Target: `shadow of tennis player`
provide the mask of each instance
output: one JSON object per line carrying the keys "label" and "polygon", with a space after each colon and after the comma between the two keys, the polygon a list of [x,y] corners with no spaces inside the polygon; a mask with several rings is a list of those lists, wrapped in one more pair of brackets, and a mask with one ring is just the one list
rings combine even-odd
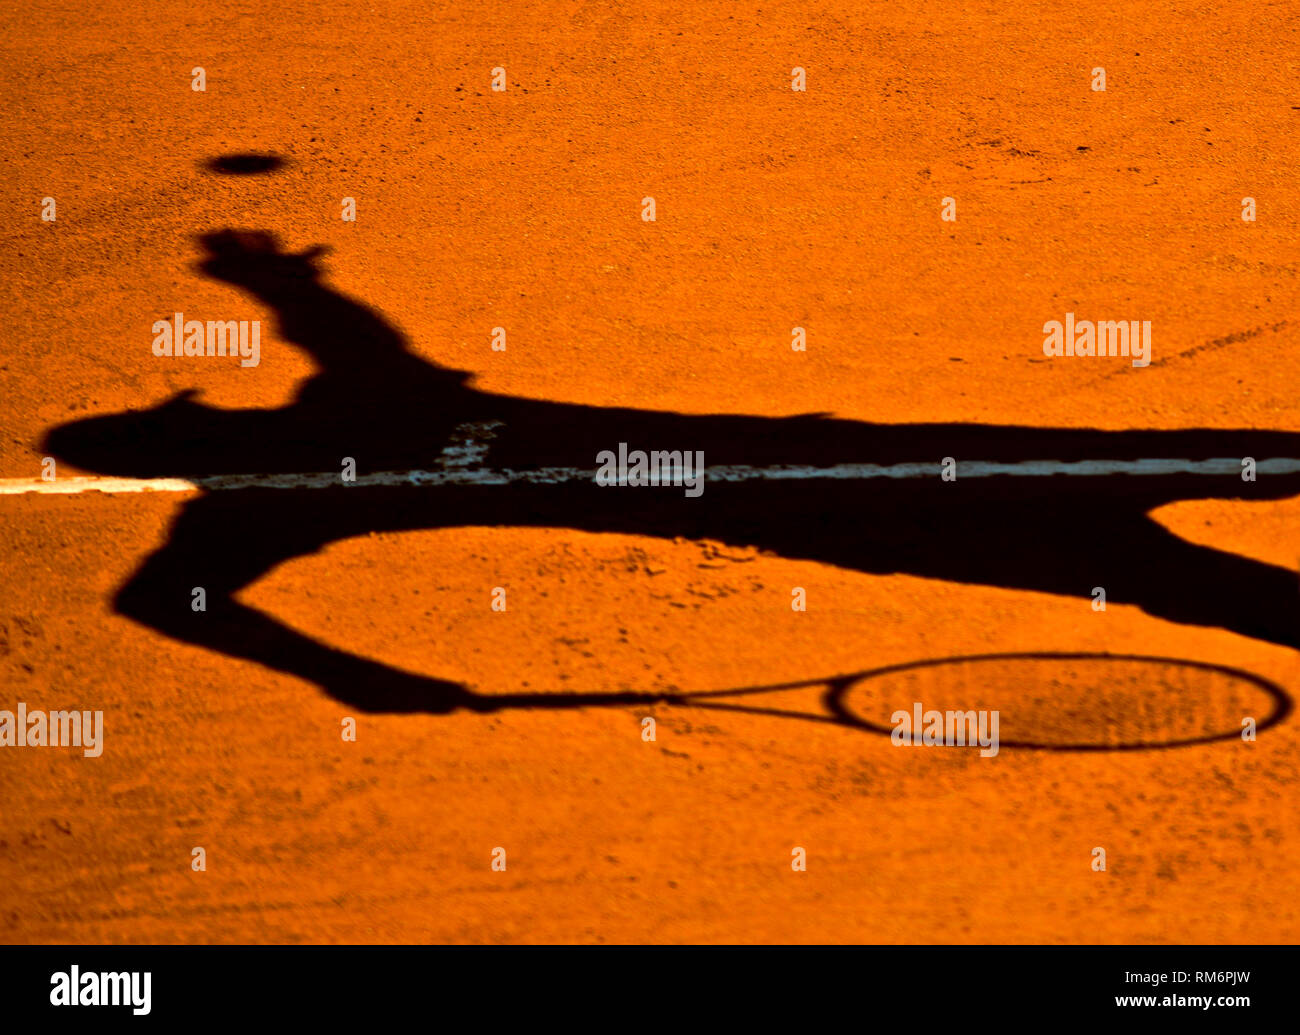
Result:
{"label": "shadow of tennis player", "polygon": [[[204,274],[246,291],[276,313],[280,338],[309,352],[320,368],[285,408],[217,411],[183,394],[152,410],[76,421],[50,431],[45,451],[86,470],[133,477],[341,471],[343,457],[355,457],[358,473],[431,468],[464,424],[496,424],[484,463],[495,469],[587,468],[594,478],[560,484],[459,484],[419,489],[343,485],[318,491],[259,489],[208,493],[185,505],[164,546],[148,557],[115,597],[117,611],[170,636],[310,680],[349,705],[369,711],[440,711],[501,706],[456,684],[406,672],[316,641],[237,601],[236,594],[278,564],[365,533],[467,526],[543,526],[668,537],[705,537],[874,574],[899,573],[1087,598],[1100,585],[1111,603],[1128,603],[1172,622],[1217,627],[1284,646],[1300,647],[1300,599],[1295,572],[1181,540],[1146,516],[1162,504],[1189,498],[1277,498],[1300,494],[1300,476],[1143,475],[962,478],[962,462],[1300,457],[1300,434],[1250,430],[1108,431],[958,424],[872,424],[812,415],[786,418],[684,415],[670,412],[551,403],[491,394],[472,388],[468,375],[419,359],[381,315],[323,284],[318,251],[284,252],[270,234],[227,230],[202,236]],[[603,488],[594,481],[598,451],[628,449],[701,450],[708,465],[932,464],[933,477],[711,482],[697,499],[677,487]],[[957,458],[957,480],[940,480],[941,458]],[[205,587],[208,611],[191,611],[191,589]],[[536,704],[600,703],[599,697],[547,701]]]}

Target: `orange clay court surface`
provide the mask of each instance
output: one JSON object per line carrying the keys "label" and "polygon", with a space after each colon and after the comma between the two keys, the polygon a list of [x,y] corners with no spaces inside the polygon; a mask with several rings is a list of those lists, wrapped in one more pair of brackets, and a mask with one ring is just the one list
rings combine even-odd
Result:
{"label": "orange clay court surface", "polygon": [[[227,411],[284,408],[318,367],[257,297],[200,271],[198,235],[229,229],[271,233],[287,253],[323,246],[321,287],[372,311],[425,363],[471,373],[474,391],[542,403],[886,424],[997,425],[1096,431],[1215,429],[1300,433],[1300,311],[1297,300],[1300,19],[1291,5],[1262,3],[720,3],[87,3],[9,0],[1,36],[0,479],[39,479],[46,435],[69,422],[155,408],[192,388],[194,404]],[[0,750],[0,942],[1288,942],[1299,939],[1296,720],[1240,737],[1160,750],[903,749],[862,728],[771,714],[821,710],[816,686],[741,700],[758,710],[703,709],[683,700],[400,714],[362,712],[305,679],[156,631],[116,611],[113,598],[199,492],[0,495],[0,707],[103,709],[103,757],[63,749]],[[1169,621],[1121,600],[1095,612],[1086,579],[1074,595],[824,562],[715,529],[705,538],[497,521],[355,535],[274,565],[238,598],[322,645],[490,695],[672,693],[804,682],[911,661],[984,653],[1116,652],[1234,666],[1293,693],[1300,684],[1296,647],[1219,625]],[[1293,571],[1300,567],[1300,487],[1292,493],[1181,499],[1152,512],[1179,539]],[[1123,692],[1132,713],[1232,734],[1242,709],[1164,675],[1128,687],[1025,684],[1011,662],[988,669],[1055,729],[1088,726],[1089,701]],[[262,321],[261,364],[152,355],[150,324],[173,314]],[[1150,320],[1154,360],[1043,357],[1041,326],[1064,316]],[[1050,520],[999,551],[1099,549],[1108,525]],[[864,533],[909,520],[879,483],[863,484],[852,516]],[[213,158],[245,151],[279,156],[281,168],[247,177],[210,171]],[[917,678],[917,700],[959,704],[941,666]],[[341,493],[288,490],[310,525]],[[633,510],[672,489],[602,489]],[[253,550],[264,530],[252,505],[237,532]],[[61,457],[59,478],[105,474]],[[769,499],[798,500],[799,485],[772,484]],[[509,589],[507,612],[489,608],[492,587]],[[941,525],[930,540],[934,557],[953,546]],[[267,458],[250,448],[242,470],[264,471]],[[340,739],[345,715],[359,720],[356,743]],[[807,352],[790,349],[792,327],[807,328]],[[494,326],[508,328],[507,351],[490,349]],[[942,198],[956,199],[957,222],[940,221]],[[341,198],[356,198],[356,222],[340,219]]]}

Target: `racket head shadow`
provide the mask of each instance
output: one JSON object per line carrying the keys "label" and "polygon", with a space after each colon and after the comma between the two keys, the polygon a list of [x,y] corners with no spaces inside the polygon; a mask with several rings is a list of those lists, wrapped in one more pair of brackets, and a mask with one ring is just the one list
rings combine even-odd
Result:
{"label": "racket head shadow", "polygon": [[895,727],[891,717],[901,710],[911,715],[917,702],[927,711],[997,711],[999,715],[999,747],[1051,751],[1130,751],[1168,749],[1240,739],[1246,717],[1253,718],[1257,734],[1287,719],[1293,708],[1292,699],[1281,686],[1256,674],[1230,666],[1170,657],[1101,653],[1031,652],[965,655],[908,662],[832,679],[824,704],[838,722],[889,736]]}

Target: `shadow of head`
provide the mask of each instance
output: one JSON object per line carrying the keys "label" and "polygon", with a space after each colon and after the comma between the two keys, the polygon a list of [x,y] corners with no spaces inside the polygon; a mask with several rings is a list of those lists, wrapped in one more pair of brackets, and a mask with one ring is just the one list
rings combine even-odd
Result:
{"label": "shadow of head", "polygon": [[259,293],[267,293],[279,288],[304,287],[319,279],[323,273],[316,260],[329,252],[328,246],[313,246],[299,253],[282,251],[277,237],[270,232],[228,229],[199,235],[198,240],[205,254],[195,267],[207,276]]}

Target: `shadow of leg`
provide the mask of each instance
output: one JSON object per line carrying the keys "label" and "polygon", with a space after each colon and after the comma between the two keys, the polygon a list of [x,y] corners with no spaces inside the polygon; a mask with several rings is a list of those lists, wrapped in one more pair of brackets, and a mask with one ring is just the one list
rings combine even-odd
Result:
{"label": "shadow of leg", "polygon": [[[472,694],[459,684],[413,674],[327,646],[234,599],[236,593],[285,560],[316,551],[321,543],[295,519],[306,517],[296,505],[291,511],[246,507],[236,513],[229,503],[206,498],[192,502],[176,521],[166,545],[150,556],[114,597],[118,612],[173,638],[250,661],[310,681],[350,707],[369,713],[444,713],[464,707],[487,711],[491,702]],[[191,596],[197,586],[206,594],[206,611],[194,611]]]}
{"label": "shadow of leg", "polygon": [[1124,539],[1127,549],[1107,562],[1114,574],[1106,590],[1110,601],[1135,604],[1149,614],[1183,624],[1220,627],[1239,634],[1293,648],[1300,648],[1300,573],[1237,555],[1187,542],[1148,519],[1138,523]]}

